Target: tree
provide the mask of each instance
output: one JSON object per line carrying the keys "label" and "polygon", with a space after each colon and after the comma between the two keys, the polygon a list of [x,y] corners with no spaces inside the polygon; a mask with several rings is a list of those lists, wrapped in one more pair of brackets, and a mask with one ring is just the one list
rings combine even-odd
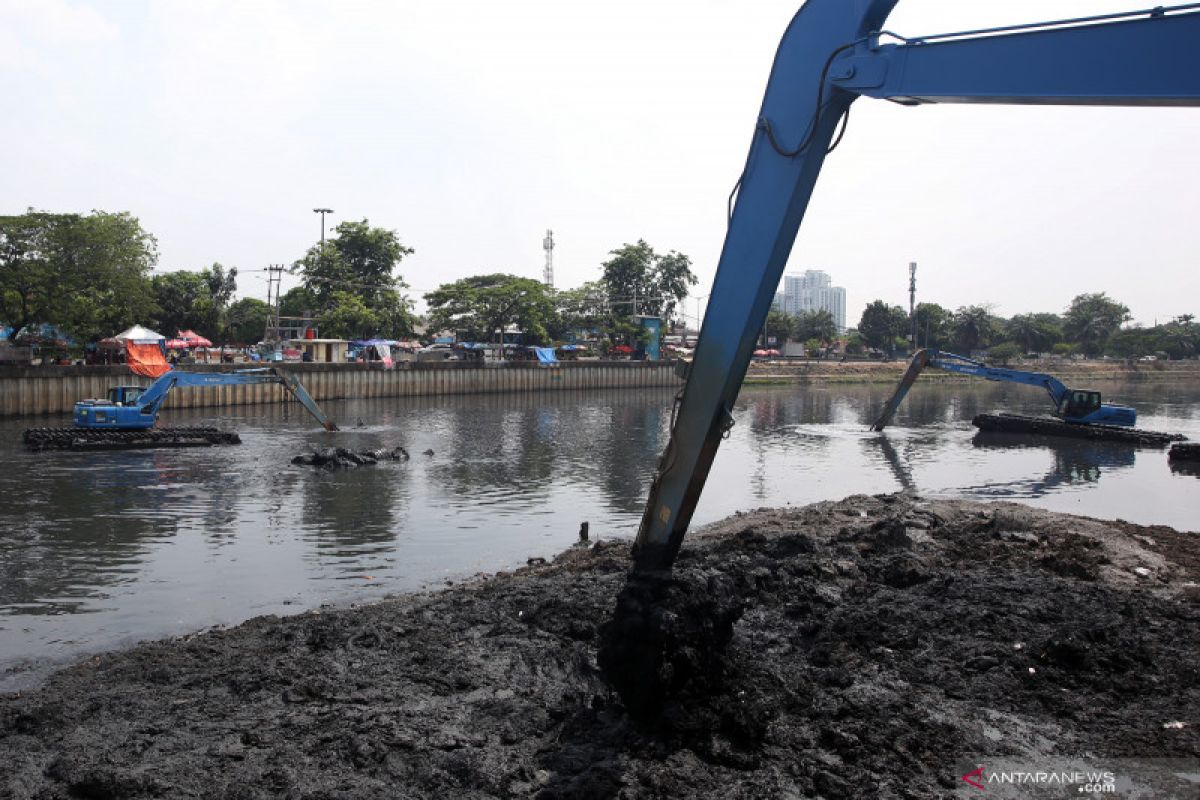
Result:
{"label": "tree", "polygon": [[244,298],[233,303],[228,310],[228,323],[229,339],[233,342],[241,344],[249,344],[257,342],[263,338],[271,312],[271,307],[266,303],[255,298]]}
{"label": "tree", "polygon": [[949,340],[948,325],[952,315],[950,311],[935,303],[918,303],[915,308],[915,313],[917,324],[917,334],[919,346],[929,348],[943,348]]}
{"label": "tree", "polygon": [[772,340],[782,344],[793,338],[794,328],[794,317],[776,309],[772,309],[768,313],[764,326],[764,331],[768,341]]}
{"label": "tree", "polygon": [[[300,271],[304,279],[304,287],[315,304],[307,310],[315,311],[327,333],[348,323],[346,313],[352,308],[340,294],[350,293],[359,298],[374,319],[379,330],[369,332],[399,337],[409,335],[415,321],[409,300],[400,292],[408,286],[394,271],[402,259],[416,251],[402,244],[394,231],[373,227],[365,219],[358,222],[350,221],[342,222],[335,228],[333,237],[310,248],[303,258],[293,264],[293,271]],[[336,309],[333,329],[324,315]]]}
{"label": "tree", "polygon": [[515,325],[524,332],[528,343],[542,343],[548,340],[548,328],[554,324],[555,306],[546,286],[539,281],[508,274],[492,274],[466,278],[443,286],[424,296],[429,307],[428,323],[431,330],[447,330],[462,334],[474,341],[494,341],[499,330]]}
{"label": "tree", "polygon": [[1005,325],[1005,335],[1014,342],[1019,345],[1022,353],[1041,352],[1047,351],[1064,338],[1059,315],[1046,313],[1028,313],[1013,316]]}
{"label": "tree", "polygon": [[283,294],[279,301],[279,314],[284,317],[304,317],[316,313],[319,306],[316,294],[310,289],[302,285],[293,288]]}
{"label": "tree", "polygon": [[328,307],[321,317],[322,335],[332,338],[361,339],[375,335],[379,326],[379,318],[357,293],[343,290],[333,292],[327,296]]}
{"label": "tree", "polygon": [[600,281],[591,281],[574,289],[558,291],[553,296],[556,312],[549,331],[552,338],[561,339],[575,331],[599,331],[608,323],[609,315],[606,299],[606,289]]}
{"label": "tree", "polygon": [[988,358],[1003,365],[1024,352],[1019,344],[1015,342],[1006,342],[994,346],[988,349]]}
{"label": "tree", "polygon": [[153,324],[160,332],[169,337],[181,330],[191,329],[211,338],[215,337],[216,310],[209,293],[209,285],[203,273],[182,270],[156,275],[151,279],[155,300],[159,310],[153,319]]}
{"label": "tree", "polygon": [[973,351],[985,348],[991,344],[997,333],[998,325],[988,306],[975,305],[962,307],[953,313],[950,322],[953,345],[965,355],[970,355]]}
{"label": "tree", "polygon": [[1129,328],[1118,330],[1111,334],[1106,341],[1105,351],[1119,357],[1130,359],[1153,354],[1159,349],[1158,344],[1161,332],[1159,328],[1146,329],[1140,326],[1134,326]]}
{"label": "tree", "polygon": [[212,335],[223,342],[229,335],[229,322],[228,315],[229,307],[237,287],[236,281],[237,267],[230,268],[227,272],[220,263],[215,262],[210,268],[201,272],[207,288],[209,299],[213,308],[214,325],[212,329]]}
{"label": "tree", "polygon": [[1068,338],[1078,343],[1085,355],[1094,356],[1102,354],[1110,336],[1119,329],[1120,325],[1130,319],[1128,307],[1113,300],[1102,292],[1076,296],[1064,315],[1064,332]]}
{"label": "tree", "polygon": [[1200,352],[1200,325],[1194,322],[1194,315],[1186,314],[1176,318],[1163,327],[1162,344],[1161,349],[1168,353],[1169,357],[1175,359],[1189,358]]}
{"label": "tree", "polygon": [[838,331],[837,325],[833,316],[829,311],[821,309],[800,312],[794,319],[793,326],[794,337],[798,340],[806,342],[813,339],[823,343],[831,342],[837,337]]}
{"label": "tree", "polygon": [[34,323],[52,323],[83,342],[102,338],[134,323],[147,321],[156,308],[147,275],[158,258],[155,239],[142,229],[137,219],[128,213],[55,214],[30,210],[24,215],[0,217],[0,313],[15,330]]}
{"label": "tree", "polygon": [[601,281],[606,290],[613,313],[628,316],[641,315],[661,317],[665,325],[671,325],[677,305],[687,296],[689,287],[699,282],[690,269],[690,258],[673,250],[665,255],[659,255],[644,241],[639,239],[636,244],[627,244],[609,253],[613,257],[604,263]]}
{"label": "tree", "polygon": [[896,337],[902,335],[907,324],[908,315],[900,306],[888,306],[883,300],[875,300],[866,307],[860,319],[858,331],[869,347],[885,350],[888,354],[894,352],[894,342]]}

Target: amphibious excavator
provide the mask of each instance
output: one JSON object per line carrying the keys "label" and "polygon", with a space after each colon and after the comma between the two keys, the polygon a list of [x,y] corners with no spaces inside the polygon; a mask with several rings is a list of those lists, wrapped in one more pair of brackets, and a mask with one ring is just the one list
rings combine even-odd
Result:
{"label": "amphibious excavator", "polygon": [[1179,435],[1133,428],[1138,417],[1134,408],[1102,402],[1100,391],[1071,389],[1052,375],[989,365],[960,355],[933,349],[922,349],[915,353],[896,390],[870,429],[879,432],[889,424],[903,399],[924,368],[930,367],[992,381],[1022,384],[1044,388],[1053,403],[1052,416],[1033,416],[1013,414],[978,414],[972,421],[975,426],[985,431],[1046,435],[1162,446],[1183,438]]}
{"label": "amphibious excavator", "polygon": [[33,428],[25,430],[24,441],[29,449],[113,449],[198,446],[240,443],[238,434],[208,427],[157,428],[156,424],[159,412],[168,394],[177,387],[200,387],[281,384],[328,431],[338,430],[293,374],[281,368],[253,368],[225,372],[191,372],[174,369],[163,374],[147,387],[128,385],[111,387],[106,398],[80,400],[74,407],[73,428]]}
{"label": "amphibious excavator", "polygon": [[[861,97],[887,99],[906,107],[932,103],[986,103],[1148,106],[1197,106],[1200,96],[1200,3],[910,38],[887,31],[884,23],[899,0],[807,0],[795,15],[778,48],[746,162],[731,199],[727,231],[699,341],[673,416],[670,439],[659,461],[635,544],[635,575],[669,570],[685,535],[719,445],[733,423],[733,407],[823,163],[854,101]],[[876,181],[871,188],[903,195],[904,189]]]}

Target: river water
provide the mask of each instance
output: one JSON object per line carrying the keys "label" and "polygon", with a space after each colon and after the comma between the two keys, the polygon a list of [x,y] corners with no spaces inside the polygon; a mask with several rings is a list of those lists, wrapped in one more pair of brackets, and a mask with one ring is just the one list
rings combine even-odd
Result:
{"label": "river water", "polygon": [[[528,557],[550,557],[574,542],[581,522],[588,521],[593,538],[633,537],[657,456],[666,442],[672,390],[611,391],[362,400],[325,405],[345,431],[327,435],[296,407],[265,406],[171,412],[164,425],[215,425],[240,432],[244,444],[234,447],[94,453],[26,453],[20,443],[21,419],[0,422],[0,691],[31,685],[53,664],[143,639],[236,623],[264,613],[294,613],[321,605],[362,602],[524,564]],[[1200,508],[1200,477],[1170,470],[1164,450],[978,433],[968,423],[974,414],[994,410],[1042,414],[1048,403],[1029,387],[988,384],[927,384],[914,387],[891,428],[881,434],[867,431],[891,386],[749,387],[740,398],[731,435],[722,445],[695,517],[694,528],[737,511],[908,489],[930,496],[1014,500],[1054,510],[1197,531]],[[1105,397],[1137,407],[1140,427],[1179,432],[1200,440],[1200,385],[1106,385]],[[412,460],[334,472],[290,465],[293,456],[331,442],[355,449],[405,446]],[[66,417],[36,424],[71,424]]]}

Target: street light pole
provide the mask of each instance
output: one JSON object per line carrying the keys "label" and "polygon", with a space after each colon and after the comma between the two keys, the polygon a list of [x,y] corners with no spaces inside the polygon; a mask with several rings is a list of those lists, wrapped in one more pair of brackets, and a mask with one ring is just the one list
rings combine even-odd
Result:
{"label": "street light pole", "polygon": [[325,215],[333,213],[333,209],[327,208],[314,208],[313,212],[321,215],[321,245],[323,250],[325,239]]}

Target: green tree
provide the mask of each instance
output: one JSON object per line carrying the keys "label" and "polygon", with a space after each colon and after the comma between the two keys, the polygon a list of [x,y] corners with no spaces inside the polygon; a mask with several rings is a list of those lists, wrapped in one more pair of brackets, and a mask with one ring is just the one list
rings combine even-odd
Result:
{"label": "green tree", "polygon": [[1078,343],[1084,354],[1090,356],[1101,355],[1110,336],[1119,329],[1121,324],[1130,319],[1128,307],[1109,298],[1105,292],[1079,295],[1075,297],[1064,315],[1064,332],[1068,338]]}
{"label": "green tree", "polygon": [[429,308],[428,323],[431,330],[438,331],[444,330],[453,331],[475,341],[495,341],[498,331],[513,325],[524,331],[527,342],[533,344],[546,342],[555,318],[555,304],[546,286],[539,281],[508,274],[492,274],[470,277],[444,285],[424,296]]}
{"label": "green tree", "polygon": [[603,271],[601,281],[606,290],[610,307],[615,315],[635,316],[640,315],[662,317],[665,326],[672,324],[675,310],[687,295],[689,287],[699,282],[690,269],[690,257],[675,251],[662,255],[656,253],[650,245],[639,239],[636,244],[627,244],[609,253],[612,257],[602,265]]}
{"label": "green tree", "polygon": [[902,335],[907,324],[908,315],[900,306],[888,306],[883,300],[875,300],[866,307],[860,319],[858,331],[868,346],[890,353],[894,352],[894,344],[896,337]]}
{"label": "green tree", "polygon": [[376,313],[366,304],[358,293],[344,290],[331,292],[327,298],[328,307],[321,315],[322,335],[331,338],[356,339],[367,338],[376,334],[379,326],[379,319]]}
{"label": "green tree", "polygon": [[831,342],[837,337],[838,331],[837,325],[833,316],[829,311],[821,309],[802,312],[794,318],[793,329],[795,338],[800,341],[817,340],[823,343]]}
{"label": "green tree", "polygon": [[1200,326],[1194,320],[1194,315],[1186,314],[1176,318],[1163,327],[1162,344],[1160,349],[1166,351],[1171,359],[1191,358],[1200,352]]}
{"label": "green tree", "polygon": [[1159,328],[1146,329],[1140,326],[1134,326],[1129,328],[1117,330],[1107,337],[1105,351],[1121,358],[1135,358],[1146,355],[1151,355],[1160,349],[1158,345],[1161,332]]}
{"label": "green tree", "polygon": [[263,338],[271,312],[271,307],[266,303],[255,298],[244,298],[231,304],[228,310],[229,339],[233,342],[240,344],[250,344],[258,342]]}
{"label": "green tree", "polygon": [[557,291],[553,296],[556,311],[554,319],[550,326],[550,336],[555,339],[564,339],[570,333],[577,331],[599,331],[607,325],[610,316],[606,300],[607,294],[604,285],[599,281],[592,281],[574,289]]}
{"label": "green tree", "polygon": [[866,342],[861,333],[854,329],[847,330],[845,342],[845,353],[851,355],[860,355],[865,352],[867,346]]}
{"label": "green tree", "polygon": [[215,338],[216,309],[209,293],[209,285],[203,273],[181,270],[153,276],[151,281],[158,310],[153,320],[154,327],[170,338],[178,331],[191,329],[210,338]]}
{"label": "green tree", "polygon": [[315,311],[326,333],[344,328],[350,318],[345,315],[354,309],[340,294],[351,293],[370,311],[378,329],[366,335],[377,333],[397,337],[409,335],[415,321],[408,298],[401,293],[408,286],[394,271],[402,259],[416,251],[402,244],[394,231],[373,227],[365,220],[341,222],[335,229],[333,237],[313,246],[292,268],[303,275],[304,284],[315,304],[310,310]]}
{"label": "green tree", "polygon": [[764,332],[769,343],[773,338],[780,346],[792,338],[795,330],[794,325],[794,318],[790,315],[772,308],[768,313],[764,326]]}
{"label": "green tree", "polygon": [[1006,324],[1004,332],[1007,338],[1018,344],[1022,352],[1027,353],[1048,351],[1063,338],[1061,320],[1056,314],[1042,313],[1028,313],[1013,316]]}
{"label": "green tree", "polygon": [[1020,355],[1023,351],[1020,345],[1015,342],[1006,342],[994,346],[988,349],[988,358],[993,361],[1003,365]]}
{"label": "green tree", "polygon": [[215,262],[211,267],[201,272],[206,284],[209,298],[213,308],[214,324],[211,335],[222,341],[226,340],[229,336],[229,307],[237,287],[236,279],[237,273],[236,267],[225,270],[221,264]]}
{"label": "green tree", "polygon": [[992,344],[998,333],[998,323],[987,306],[974,305],[961,307],[953,313],[950,323],[953,346],[965,355],[970,355],[973,351],[985,348]]}
{"label": "green tree", "polygon": [[933,348],[942,348],[946,346],[950,338],[948,332],[949,322],[952,316],[950,311],[935,303],[918,303],[915,308],[918,342],[920,347]]}
{"label": "green tree", "polygon": [[15,329],[34,323],[52,323],[81,341],[93,341],[137,322],[147,322],[156,308],[147,275],[157,260],[157,247],[153,236],[143,230],[138,220],[128,213],[56,214],[31,210],[22,215],[0,217],[0,315]]}
{"label": "green tree", "polygon": [[282,294],[279,303],[279,314],[284,317],[304,317],[312,314],[316,314],[319,307],[319,303],[316,294],[310,289],[302,285],[293,288]]}

